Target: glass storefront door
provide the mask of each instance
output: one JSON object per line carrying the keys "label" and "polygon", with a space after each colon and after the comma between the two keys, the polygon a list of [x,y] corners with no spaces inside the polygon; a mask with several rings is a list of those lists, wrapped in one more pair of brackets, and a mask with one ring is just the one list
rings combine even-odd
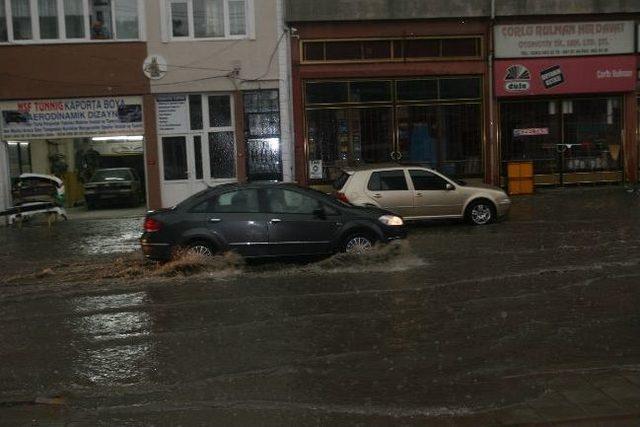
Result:
{"label": "glass storefront door", "polygon": [[502,169],[505,176],[507,162],[529,160],[533,162],[538,184],[564,185],[568,183],[620,181],[622,177],[622,127],[621,100],[617,97],[605,97],[600,98],[503,102],[500,107],[501,117]]}

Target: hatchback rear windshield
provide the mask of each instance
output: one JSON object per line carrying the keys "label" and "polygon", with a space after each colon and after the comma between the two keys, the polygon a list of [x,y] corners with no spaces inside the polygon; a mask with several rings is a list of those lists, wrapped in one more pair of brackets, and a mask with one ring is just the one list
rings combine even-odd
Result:
{"label": "hatchback rear windshield", "polygon": [[129,170],[125,169],[121,169],[119,170],[98,170],[94,175],[91,181],[95,182],[112,181],[129,181],[133,179],[133,178]]}
{"label": "hatchback rear windshield", "polygon": [[347,172],[343,172],[333,183],[333,187],[335,190],[339,190],[343,188],[350,176]]}

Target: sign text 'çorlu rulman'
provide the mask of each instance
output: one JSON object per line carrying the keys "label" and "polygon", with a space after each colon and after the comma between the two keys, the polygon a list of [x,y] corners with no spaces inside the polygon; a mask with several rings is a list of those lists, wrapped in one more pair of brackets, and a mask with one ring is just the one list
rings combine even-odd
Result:
{"label": "sign text '\u00e7orlu rulman'", "polygon": [[108,135],[138,135],[144,133],[142,97],[114,97],[12,101],[0,102],[2,139],[25,139],[81,137]]}
{"label": "sign text '\u00e7orlu rulman'", "polygon": [[540,23],[505,25],[498,25],[494,27],[495,44],[495,58],[555,57],[560,56],[578,56],[624,54],[634,53],[634,21],[601,21],[599,22],[548,23]]}

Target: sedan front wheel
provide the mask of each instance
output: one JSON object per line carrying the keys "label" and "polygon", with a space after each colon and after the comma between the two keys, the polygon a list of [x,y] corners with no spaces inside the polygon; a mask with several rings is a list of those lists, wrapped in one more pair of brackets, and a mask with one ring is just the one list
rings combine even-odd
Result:
{"label": "sedan front wheel", "polygon": [[375,240],[369,235],[365,233],[357,233],[351,235],[344,240],[343,248],[343,252],[351,254],[361,254],[371,250],[375,243]]}

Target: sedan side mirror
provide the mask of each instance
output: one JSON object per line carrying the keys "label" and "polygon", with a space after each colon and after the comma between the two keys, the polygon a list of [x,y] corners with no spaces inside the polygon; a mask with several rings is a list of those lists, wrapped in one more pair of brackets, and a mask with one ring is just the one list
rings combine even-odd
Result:
{"label": "sedan side mirror", "polygon": [[445,187],[446,192],[447,191],[450,191],[455,190],[455,186],[453,184],[449,183],[447,183]]}

